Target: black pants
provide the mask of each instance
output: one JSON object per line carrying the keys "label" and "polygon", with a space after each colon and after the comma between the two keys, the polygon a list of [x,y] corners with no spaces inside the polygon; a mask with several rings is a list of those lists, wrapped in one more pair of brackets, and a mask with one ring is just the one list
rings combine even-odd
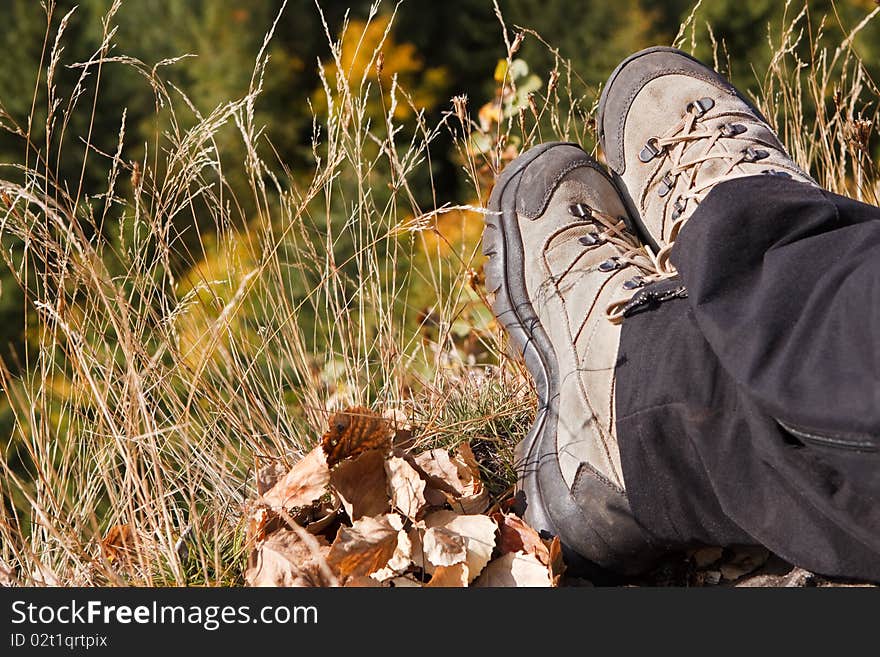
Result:
{"label": "black pants", "polygon": [[760,176],[725,182],[710,193],[681,232],[671,257],[681,276],[658,287],[686,285],[689,296],[639,310],[624,321],[617,375],[617,424],[625,480],[633,511],[642,526],[660,542],[673,546],[696,542],[718,545],[760,543],[790,562],[825,575],[880,580],[880,209],[786,179]]}

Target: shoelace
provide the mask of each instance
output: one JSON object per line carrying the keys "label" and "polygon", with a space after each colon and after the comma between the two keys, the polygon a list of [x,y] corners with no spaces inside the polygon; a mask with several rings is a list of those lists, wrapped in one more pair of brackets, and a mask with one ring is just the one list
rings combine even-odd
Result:
{"label": "shoelace", "polygon": [[651,283],[671,278],[677,273],[668,261],[668,253],[655,255],[649,247],[639,243],[636,237],[629,233],[624,220],[599,211],[585,204],[577,204],[568,208],[571,214],[581,219],[592,218],[601,230],[580,238],[580,243],[589,248],[609,243],[616,247],[618,254],[598,266],[599,271],[611,271],[627,265],[634,265],[641,273],[625,282],[623,288],[634,293],[612,302],[606,307],[605,318],[615,325],[622,322],[634,295],[643,287]]}
{"label": "shoelace", "polygon": [[[713,99],[705,97],[688,104],[682,118],[661,136],[649,138],[639,155],[640,161],[646,164],[659,157],[668,157],[672,168],[660,179],[657,194],[663,198],[674,189],[680,176],[686,175],[686,190],[677,197],[672,207],[673,211],[668,244],[657,253],[659,259],[663,255],[668,262],[668,253],[681,228],[687,220],[683,215],[689,201],[699,204],[714,186],[735,176],[731,175],[736,167],[744,163],[753,163],[770,156],[769,151],[750,146],[739,151],[729,151],[718,141],[722,138],[733,138],[747,131],[746,126],[734,122],[726,123],[715,129],[710,130],[703,127],[699,122],[715,104]],[[702,165],[710,160],[722,160],[727,162],[727,167],[722,173],[697,185],[696,179]],[[698,141],[705,141],[705,148],[695,157],[685,160],[685,155]],[[752,119],[744,115],[743,120]]]}

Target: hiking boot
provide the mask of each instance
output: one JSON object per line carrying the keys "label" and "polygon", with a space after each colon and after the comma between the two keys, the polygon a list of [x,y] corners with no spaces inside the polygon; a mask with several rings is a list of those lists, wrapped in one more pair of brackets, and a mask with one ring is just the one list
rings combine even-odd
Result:
{"label": "hiking boot", "polygon": [[490,258],[485,267],[487,289],[494,294],[493,309],[534,380],[538,396],[537,416],[526,438],[517,447],[518,492],[525,520],[538,530],[559,537],[568,555],[578,555],[603,568],[625,573],[641,572],[653,557],[651,546],[630,512],[617,444],[614,409],[614,384],[622,317],[627,298],[657,276],[652,260],[625,227],[626,209],[609,176],[599,164],[575,144],[549,143],[522,154],[505,169],[491,195],[483,238],[483,253]]}
{"label": "hiking boot", "polygon": [[619,65],[608,80],[600,99],[597,120],[600,142],[609,166],[635,222],[635,228],[645,242],[657,249],[672,244],[678,232],[700,202],[715,185],[733,178],[757,175],[774,175],[814,184],[813,180],[792,160],[760,112],[722,76],[685,53],[673,48],[654,47],[632,55]]}

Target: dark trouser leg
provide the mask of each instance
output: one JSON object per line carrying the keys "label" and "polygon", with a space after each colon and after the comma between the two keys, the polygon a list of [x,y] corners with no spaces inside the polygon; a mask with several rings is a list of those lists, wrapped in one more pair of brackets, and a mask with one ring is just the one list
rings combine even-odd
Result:
{"label": "dark trouser leg", "polygon": [[624,321],[617,387],[618,431],[628,494],[638,520],[665,542],[761,543],[793,563],[824,574],[880,580],[880,303],[880,210],[790,181],[765,176],[731,181],[719,186],[704,201],[681,233],[672,256],[690,295],[632,315]]}

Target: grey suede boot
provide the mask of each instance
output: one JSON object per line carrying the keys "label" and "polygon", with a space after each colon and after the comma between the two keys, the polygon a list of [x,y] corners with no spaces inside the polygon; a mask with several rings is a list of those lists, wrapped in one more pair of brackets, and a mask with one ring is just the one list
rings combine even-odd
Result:
{"label": "grey suede boot", "polygon": [[654,261],[625,228],[626,209],[609,176],[599,164],[575,144],[553,143],[539,146],[520,156],[506,168],[492,192],[483,238],[483,253],[490,257],[485,269],[488,289],[494,293],[493,308],[535,381],[539,400],[537,416],[530,433],[517,448],[517,466],[525,519],[535,528],[560,537],[565,548],[606,569],[624,573],[642,572],[655,556],[652,546],[633,518],[627,500],[615,429],[614,382],[624,302],[648,282],[657,278]]}
{"label": "grey suede boot", "polygon": [[620,64],[610,77],[601,95],[597,119],[601,146],[642,239],[657,249],[670,245],[698,204],[716,184],[732,178],[756,175],[776,175],[816,184],[790,157],[759,111],[722,76],[681,51],[672,48],[655,47],[634,54]]}

